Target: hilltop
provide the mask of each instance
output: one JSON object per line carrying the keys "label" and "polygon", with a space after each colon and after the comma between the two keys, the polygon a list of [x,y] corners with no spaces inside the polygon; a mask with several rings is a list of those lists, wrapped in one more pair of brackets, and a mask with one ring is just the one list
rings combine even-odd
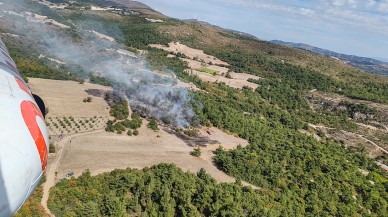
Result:
{"label": "hilltop", "polygon": [[388,76],[388,63],[378,60],[372,58],[355,56],[356,55],[348,55],[339,53],[324,49],[301,43],[286,42],[278,40],[273,40],[272,43],[278,44],[309,51],[325,56],[340,60],[345,62],[345,63],[365,71],[369,72],[383,75]]}

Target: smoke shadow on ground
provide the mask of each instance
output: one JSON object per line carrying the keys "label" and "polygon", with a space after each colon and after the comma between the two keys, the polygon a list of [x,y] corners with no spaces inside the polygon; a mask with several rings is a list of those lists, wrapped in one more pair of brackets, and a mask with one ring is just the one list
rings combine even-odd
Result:
{"label": "smoke shadow on ground", "polygon": [[205,136],[198,136],[192,137],[188,136],[181,132],[177,132],[176,130],[169,128],[163,128],[164,131],[170,134],[172,134],[176,136],[183,141],[189,146],[192,147],[205,147],[209,145],[220,144],[219,141],[215,140],[211,140],[211,139]]}

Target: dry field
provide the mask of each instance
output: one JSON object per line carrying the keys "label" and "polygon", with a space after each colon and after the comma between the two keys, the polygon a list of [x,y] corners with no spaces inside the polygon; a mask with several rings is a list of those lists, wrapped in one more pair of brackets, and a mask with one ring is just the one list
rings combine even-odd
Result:
{"label": "dry field", "polygon": [[[33,78],[29,78],[29,85],[33,93],[37,94],[43,99],[48,110],[46,121],[49,131],[50,137],[57,137],[63,135],[81,133],[106,128],[106,123],[110,118],[109,113],[109,107],[103,98],[91,96],[84,91],[90,89],[110,90],[112,88],[88,83],[81,84],[73,81],[62,81]],[[83,102],[83,100],[88,97],[92,97],[92,102]]]}
{"label": "dry field", "polygon": [[218,65],[229,65],[229,64],[225,62],[220,60],[213,56],[205,54],[202,50],[194,49],[182,44],[178,42],[170,42],[167,46],[156,44],[152,44],[148,46],[150,46],[156,48],[162,49],[167,51],[177,53],[179,52],[184,54],[191,59],[195,58],[199,60],[203,60],[206,63],[212,62],[213,64]]}
{"label": "dry field", "polygon": [[[94,97],[91,103],[82,103],[83,98],[90,96],[84,90],[89,89],[97,89],[110,90],[104,86],[89,84],[81,84],[71,81],[59,81],[31,78],[29,84],[32,91],[43,98],[50,109],[48,120],[59,125],[61,121],[65,124],[64,117],[73,125],[88,121],[87,125],[94,121],[101,126],[92,129],[68,133],[62,138],[55,137],[56,133],[51,130],[52,142],[56,144],[57,153],[50,155],[47,178],[49,185],[45,189],[48,195],[48,188],[60,179],[66,177],[68,172],[73,172],[77,176],[87,169],[96,174],[110,171],[119,168],[144,168],[160,163],[174,163],[183,170],[195,172],[203,168],[220,182],[233,182],[235,179],[218,170],[211,160],[214,151],[220,144],[227,149],[235,148],[239,144],[246,147],[247,141],[234,137],[214,128],[200,130],[201,135],[208,137],[210,141],[219,141],[202,149],[202,157],[194,157],[189,154],[194,149],[188,146],[185,142],[176,136],[165,131],[154,132],[146,127],[147,121],[143,120],[143,126],[139,129],[140,135],[136,136],[119,135],[101,130],[104,126],[101,121],[101,116],[107,119],[109,114],[106,103],[102,98]],[[74,121],[70,121],[70,117],[74,117]]]}
{"label": "dry field", "polygon": [[[44,101],[49,110],[48,117],[82,117],[86,118],[101,117],[99,116],[105,117],[109,116],[109,112],[108,105],[103,98],[91,96],[84,91],[90,89],[111,90],[111,88],[99,85],[87,83],[82,84],[72,81],[62,81],[52,80],[33,78],[29,78],[29,85],[33,93],[39,95]],[[92,97],[92,102],[88,103],[84,103],[83,100],[88,97]]]}
{"label": "dry field", "polygon": [[[231,87],[241,89],[245,86],[247,86],[253,89],[256,89],[259,85],[246,81],[249,77],[247,76],[254,76],[252,75],[244,74],[238,75],[241,73],[231,73],[232,78],[230,79],[225,77],[221,75],[213,75],[195,70],[193,70],[193,74],[197,75],[201,80],[209,82],[222,82]],[[245,76],[247,77],[245,80],[244,77]],[[258,79],[257,75],[256,77],[255,75],[256,79]]]}
{"label": "dry field", "polygon": [[202,149],[202,155],[200,158],[191,156],[190,152],[194,149],[186,145],[186,143],[174,135],[169,134],[162,130],[158,132],[154,132],[146,127],[146,123],[139,129],[140,135],[136,136],[118,135],[113,133],[99,132],[96,134],[91,134],[74,138],[66,146],[58,170],[58,179],[65,178],[68,172],[73,172],[77,176],[87,169],[91,171],[93,175],[113,170],[117,168],[142,168],[161,163],[173,163],[184,170],[195,172],[202,168],[209,172],[214,178],[221,182],[233,182],[234,178],[228,176],[216,168],[211,161],[211,156],[213,156],[213,151],[220,145],[222,145],[229,149],[236,147],[239,143],[246,145],[246,141],[228,135],[216,129],[210,129],[215,133],[210,136],[212,140],[220,140],[220,144],[210,146]]}
{"label": "dry field", "polygon": [[[213,56],[205,54],[202,50],[194,49],[186,46],[177,42],[172,42],[167,46],[155,44],[148,45],[155,48],[162,49],[166,51],[177,53],[179,52],[184,54],[189,58],[179,58],[183,61],[187,62],[189,67],[191,68],[190,73],[197,75],[201,80],[208,82],[222,82],[231,87],[241,89],[245,86],[255,89],[260,85],[246,81],[249,79],[261,79],[260,77],[244,73],[240,73],[230,72],[231,78],[226,78],[225,76],[229,70],[228,66],[229,64],[220,60]],[[213,74],[215,75],[200,71],[203,68],[208,69],[218,73]],[[168,57],[175,57],[175,55],[169,54]]]}

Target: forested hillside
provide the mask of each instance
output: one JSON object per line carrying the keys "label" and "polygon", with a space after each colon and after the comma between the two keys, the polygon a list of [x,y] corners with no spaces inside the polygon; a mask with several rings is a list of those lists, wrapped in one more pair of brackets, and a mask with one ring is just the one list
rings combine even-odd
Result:
{"label": "forested hillside", "polygon": [[215,180],[202,170],[195,175],[191,173],[185,173],[174,165],[162,164],[149,168],[141,170],[131,169],[119,170],[93,177],[87,171],[77,179],[66,180],[59,183],[51,192],[49,203],[50,208],[56,216],[172,216],[269,216],[279,216],[284,211],[280,203],[273,200],[274,194],[270,192],[257,192],[238,183],[234,184],[216,184]]}
{"label": "forested hillside", "polygon": [[[169,18],[151,11],[141,10],[138,15],[123,15],[118,13],[77,10],[80,6],[89,5],[91,1],[78,1],[85,4],[77,5],[70,9],[54,11],[42,6],[32,3],[35,12],[52,17],[71,26],[78,22],[77,30],[61,32],[72,37],[76,43],[80,36],[79,29],[104,29],[103,33],[115,38],[124,48],[144,54],[153,70],[171,70],[181,81],[192,82],[200,91],[191,91],[193,108],[198,118],[191,125],[214,126],[231,134],[248,140],[250,144],[246,147],[228,151],[221,148],[217,149],[214,162],[220,170],[238,179],[257,186],[260,190],[244,187],[240,184],[219,184],[202,170],[196,175],[184,172],[175,166],[163,164],[141,170],[119,170],[93,177],[87,171],[77,179],[62,180],[50,191],[49,208],[58,216],[283,216],[388,216],[388,175],[369,157],[364,144],[348,145],[345,140],[329,136],[322,130],[327,128],[340,133],[366,131],[360,125],[372,125],[382,133],[387,123],[384,114],[388,101],[388,77],[369,74],[327,58],[306,52],[244,37],[201,23],[185,22]],[[245,87],[241,89],[232,88],[224,83],[203,82],[199,77],[191,74],[187,63],[176,55],[159,49],[149,47],[149,43],[167,45],[170,41],[179,41],[188,46],[199,49],[228,63],[230,71],[258,75],[264,79],[249,81],[260,86],[256,89]],[[40,46],[31,41],[7,37],[6,41],[23,75],[56,79],[83,79],[89,76],[70,67],[57,68],[38,58]],[[324,100],[315,103],[320,106],[311,105],[316,93],[322,93],[340,97],[337,108],[331,109]],[[383,147],[388,146],[386,135],[373,134],[368,138]],[[145,21],[149,17],[164,20],[163,24]],[[12,28],[0,22],[2,31],[12,32]],[[96,82],[109,83],[96,77],[91,78]],[[365,115],[365,119],[356,119],[357,114]],[[384,159],[384,154],[378,156]]]}

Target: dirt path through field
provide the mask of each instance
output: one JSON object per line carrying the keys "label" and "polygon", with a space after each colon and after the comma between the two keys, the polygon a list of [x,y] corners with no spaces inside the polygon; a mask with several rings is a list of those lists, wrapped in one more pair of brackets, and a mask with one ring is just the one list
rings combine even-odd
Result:
{"label": "dirt path through field", "polygon": [[[356,135],[360,138],[367,142],[371,143],[373,145],[378,149],[379,149],[386,154],[388,154],[388,151],[382,147],[378,145],[374,142],[368,139],[361,135],[357,134],[354,135]],[[349,133],[351,132],[344,131],[342,132]]]}
{"label": "dirt path through field", "polygon": [[103,130],[98,130],[96,131],[88,132],[70,135],[69,136],[65,136],[62,140],[58,142],[57,149],[57,151],[54,158],[53,158],[46,171],[46,181],[43,185],[43,194],[42,198],[41,203],[45,210],[47,214],[51,215],[49,216],[54,216],[49,209],[47,205],[48,200],[49,196],[49,192],[50,188],[54,186],[57,180],[56,175],[57,170],[65,148],[66,148],[67,143],[68,143],[73,139],[77,137],[82,136],[103,132]]}

